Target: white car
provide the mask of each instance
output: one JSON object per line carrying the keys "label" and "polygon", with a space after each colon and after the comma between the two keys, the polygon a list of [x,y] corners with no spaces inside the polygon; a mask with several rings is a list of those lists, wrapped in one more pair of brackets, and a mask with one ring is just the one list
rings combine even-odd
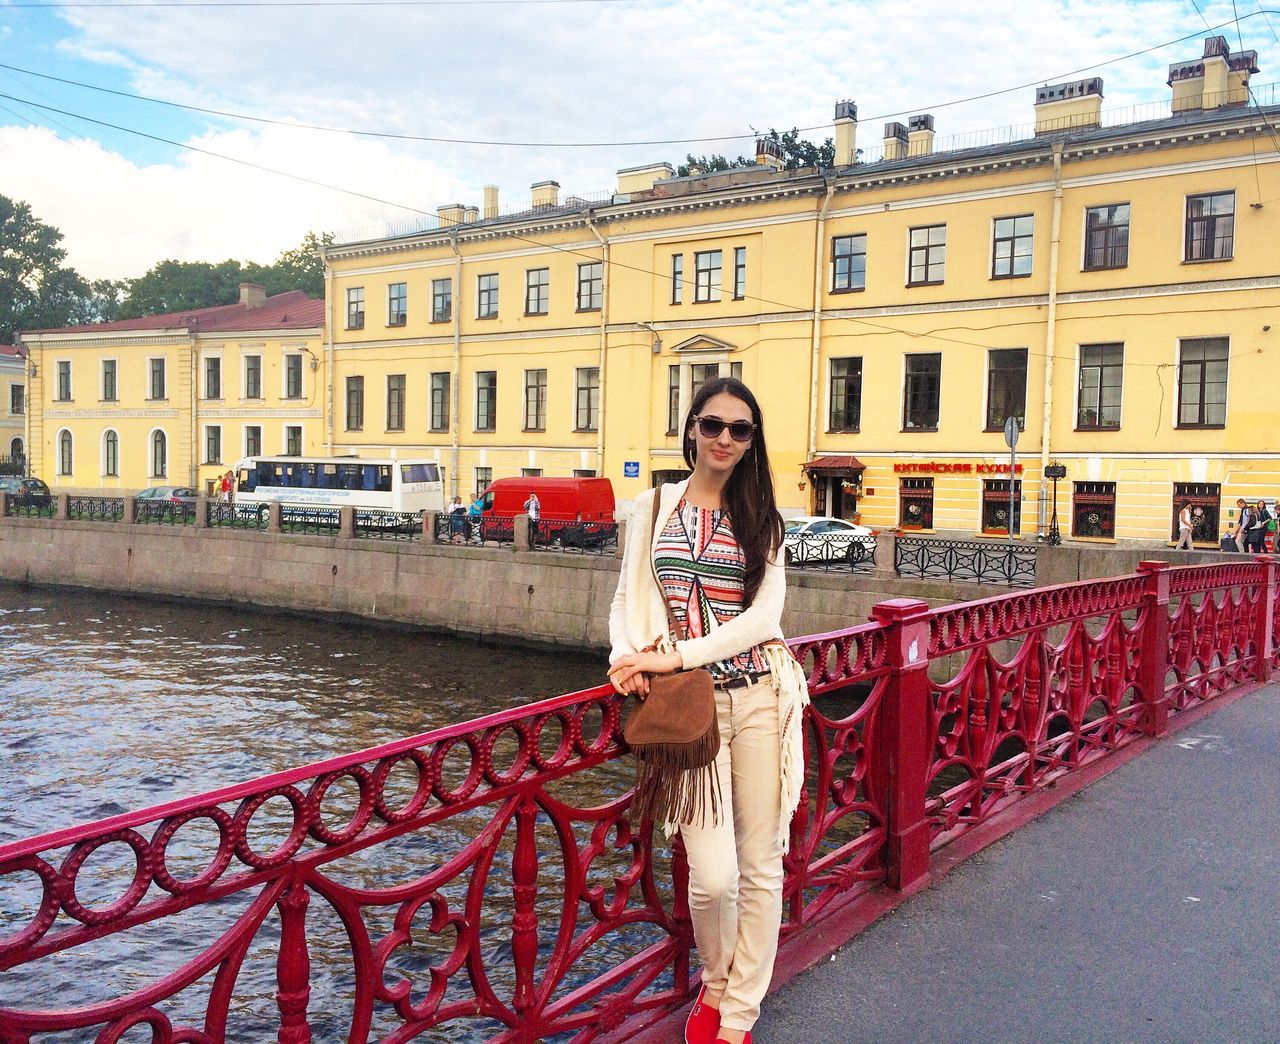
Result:
{"label": "white car", "polygon": [[783,542],[786,565],[822,562],[845,562],[855,564],[870,556],[875,548],[875,535],[872,529],[833,517],[801,516],[786,519]]}

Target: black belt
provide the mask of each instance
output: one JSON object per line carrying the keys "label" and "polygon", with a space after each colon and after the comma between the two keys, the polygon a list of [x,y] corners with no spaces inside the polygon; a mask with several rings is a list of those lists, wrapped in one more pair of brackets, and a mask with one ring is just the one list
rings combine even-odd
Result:
{"label": "black belt", "polygon": [[724,678],[714,680],[714,688],[721,691],[727,691],[739,688],[745,688],[768,676],[769,671],[750,671]]}

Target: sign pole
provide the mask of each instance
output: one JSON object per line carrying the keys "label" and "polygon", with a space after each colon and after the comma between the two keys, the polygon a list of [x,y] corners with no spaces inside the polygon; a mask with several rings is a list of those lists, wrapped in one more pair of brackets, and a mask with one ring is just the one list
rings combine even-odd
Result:
{"label": "sign pole", "polygon": [[1010,450],[1009,489],[1009,512],[1007,526],[1008,537],[1011,545],[1014,539],[1013,527],[1015,514],[1016,449],[1020,428],[1016,417],[1011,416],[1006,419],[1004,427],[1004,438]]}

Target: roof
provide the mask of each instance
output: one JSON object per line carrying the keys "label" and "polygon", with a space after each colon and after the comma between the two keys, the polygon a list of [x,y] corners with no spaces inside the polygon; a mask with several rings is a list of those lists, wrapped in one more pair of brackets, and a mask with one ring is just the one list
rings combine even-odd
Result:
{"label": "roof", "polygon": [[828,455],[815,458],[803,464],[801,469],[811,472],[834,472],[855,471],[860,472],[864,470],[864,466],[854,455]]}
{"label": "roof", "polygon": [[4,344],[0,344],[0,357],[9,357],[26,358],[28,354],[24,347]]}
{"label": "roof", "polygon": [[101,323],[28,331],[32,333],[97,333],[175,329],[188,329],[194,332],[303,329],[322,325],[325,311],[324,300],[310,298],[305,291],[295,290],[269,297],[262,308],[250,309],[238,303]]}

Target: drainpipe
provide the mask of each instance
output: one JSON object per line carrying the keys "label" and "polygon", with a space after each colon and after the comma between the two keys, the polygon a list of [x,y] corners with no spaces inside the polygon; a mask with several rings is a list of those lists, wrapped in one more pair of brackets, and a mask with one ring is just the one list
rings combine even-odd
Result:
{"label": "drainpipe", "polygon": [[809,412],[807,460],[813,459],[816,453],[816,442],[820,385],[821,306],[825,280],[826,261],[824,248],[825,238],[824,233],[826,216],[835,186],[834,175],[824,175],[825,191],[818,210],[816,225],[814,263],[812,337],[811,350],[811,382]]}
{"label": "drainpipe", "polygon": [[324,278],[325,284],[324,297],[328,305],[325,331],[326,397],[325,456],[332,456],[334,451],[334,407],[335,403],[334,348],[333,333],[335,318],[336,303],[334,299],[333,272],[322,253],[325,269]]}
{"label": "drainpipe", "polygon": [[600,393],[596,451],[597,461],[597,475],[604,478],[604,459],[605,413],[606,408],[605,381],[607,354],[607,329],[610,295],[610,245],[608,239],[600,233],[596,226],[594,212],[588,212],[587,225],[602,247],[602,255],[603,289],[599,328],[599,358],[598,362]]}
{"label": "drainpipe", "polygon": [[451,496],[460,496],[459,470],[460,444],[460,409],[462,285],[462,260],[458,243],[457,225],[449,229],[450,246],[455,256],[455,272],[452,299],[454,340],[451,383],[452,411],[451,435],[452,455],[452,473]]}
{"label": "drainpipe", "polygon": [[[1045,476],[1045,470],[1049,464],[1051,452],[1051,426],[1053,411],[1053,393],[1054,361],[1056,342],[1056,315],[1062,197],[1062,164],[1063,142],[1053,143],[1054,189],[1050,244],[1046,330],[1046,351],[1042,403],[1043,412],[1041,446],[1041,466],[1038,503],[1037,538],[1043,538],[1047,523],[1048,480]],[[1011,484],[1017,477],[1010,475]]]}
{"label": "drainpipe", "polygon": [[190,390],[191,412],[191,429],[189,479],[188,485],[198,489],[198,463],[200,451],[198,415],[198,384],[199,368],[198,337],[192,330],[190,352]]}

